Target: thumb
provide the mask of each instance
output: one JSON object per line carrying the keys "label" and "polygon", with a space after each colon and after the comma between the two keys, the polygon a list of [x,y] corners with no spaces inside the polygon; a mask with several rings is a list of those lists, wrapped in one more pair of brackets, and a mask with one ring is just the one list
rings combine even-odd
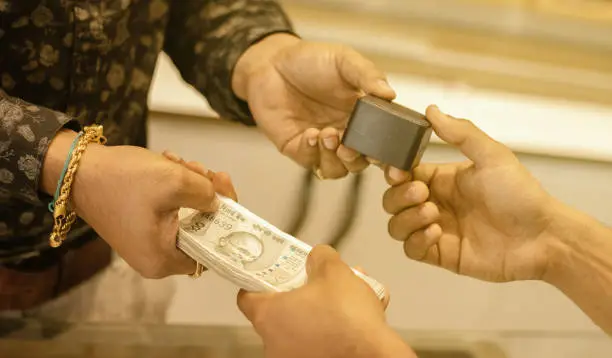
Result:
{"label": "thumb", "polygon": [[348,266],[342,261],[339,254],[332,247],[325,245],[318,245],[311,250],[306,263],[306,270],[309,281],[321,278],[328,278],[339,274],[343,272],[352,272]]}
{"label": "thumb", "polygon": [[213,212],[217,210],[219,206],[219,200],[216,195],[215,189],[210,179],[191,170],[182,166],[181,167],[181,181],[178,193],[178,202],[180,207],[190,208],[205,212]]}
{"label": "thumb", "polygon": [[436,105],[427,107],[426,115],[427,119],[431,122],[433,129],[438,136],[447,143],[456,147],[478,167],[495,166],[515,161],[517,159],[509,148],[493,139],[476,126],[469,120],[455,118],[441,112]]}
{"label": "thumb", "polygon": [[396,95],[395,91],[391,88],[387,81],[385,74],[377,68],[375,64],[361,55],[356,51],[349,47],[342,47],[336,57],[338,71],[344,80],[353,87],[363,91],[368,94],[381,98],[389,100],[395,99]]}
{"label": "thumb", "polygon": [[264,293],[248,292],[242,289],[238,292],[237,299],[237,305],[239,309],[243,314],[254,326],[260,321],[259,319],[268,301],[272,296],[274,294],[268,293]]}
{"label": "thumb", "polygon": [[212,179],[213,186],[216,192],[233,200],[236,201],[238,200],[236,191],[230,178],[228,174],[223,172],[215,173]]}

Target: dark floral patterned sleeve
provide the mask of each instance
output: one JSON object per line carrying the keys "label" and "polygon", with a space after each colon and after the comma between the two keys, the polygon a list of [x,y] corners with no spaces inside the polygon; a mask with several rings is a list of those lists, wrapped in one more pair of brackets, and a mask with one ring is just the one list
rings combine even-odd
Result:
{"label": "dark floral patterned sleeve", "polygon": [[40,199],[38,189],[38,185],[42,167],[42,163],[50,142],[58,130],[66,126],[78,130],[79,126],[77,122],[72,120],[67,115],[28,103],[20,99],[12,97],[0,89],[0,202],[5,202],[12,198],[17,198],[33,204],[40,204]]}
{"label": "dark floral patterned sleeve", "polygon": [[235,96],[231,88],[231,79],[234,67],[238,59],[247,48],[270,34],[282,32],[293,33],[292,25],[277,2],[268,0],[191,0],[187,1],[174,1],[171,6],[171,15],[164,48],[178,68],[184,79],[199,90],[207,99],[212,108],[222,117],[243,122],[247,124],[254,124],[251,114],[246,103]]}

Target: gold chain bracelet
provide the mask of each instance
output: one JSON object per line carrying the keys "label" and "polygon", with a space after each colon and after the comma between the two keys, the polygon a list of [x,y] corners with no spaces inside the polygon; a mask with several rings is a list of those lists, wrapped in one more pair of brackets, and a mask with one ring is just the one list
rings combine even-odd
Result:
{"label": "gold chain bracelet", "polygon": [[81,136],[75,146],[70,158],[67,170],[62,183],[58,183],[61,187],[59,195],[55,202],[53,211],[54,221],[54,226],[49,241],[51,247],[58,247],[62,244],[71,228],[77,217],[76,213],[70,205],[70,198],[72,186],[81,157],[90,143],[105,144],[107,139],[103,136],[103,127],[98,125],[84,127],[84,128]]}

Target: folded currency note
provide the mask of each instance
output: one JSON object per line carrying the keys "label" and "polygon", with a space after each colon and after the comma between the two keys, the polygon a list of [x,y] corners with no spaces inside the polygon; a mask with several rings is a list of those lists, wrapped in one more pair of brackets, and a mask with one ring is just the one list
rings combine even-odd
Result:
{"label": "folded currency note", "polygon": [[[245,290],[256,292],[284,292],[300,287],[306,282],[307,276],[305,268],[307,257],[312,247],[277,228],[229,198],[219,196],[221,204],[216,213],[204,213],[189,209],[181,209],[177,247],[195,260]],[[354,270],[353,271],[371,287],[379,298],[383,299],[386,294],[384,286],[370,277]]]}

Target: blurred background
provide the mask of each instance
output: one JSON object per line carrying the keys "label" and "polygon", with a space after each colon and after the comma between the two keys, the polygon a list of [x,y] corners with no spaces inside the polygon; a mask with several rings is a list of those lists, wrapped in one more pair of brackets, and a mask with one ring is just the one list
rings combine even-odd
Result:
{"label": "blurred background", "polygon": [[[456,116],[470,118],[497,139],[509,145],[552,194],[612,225],[612,203],[602,198],[612,198],[612,46],[612,0],[282,0],[299,33],[306,39],[346,43],[375,61],[387,74],[398,95],[398,102],[422,112],[432,102]],[[523,332],[526,337],[565,336],[564,345],[543,339],[536,347],[522,342],[505,349],[509,357],[611,357],[612,350],[607,339],[599,345],[588,339],[572,341],[569,337],[599,335],[599,331],[582,312],[552,287],[536,282],[490,284],[458,276],[411,261],[403,257],[402,247],[387,236],[387,216],[381,208],[381,197],[386,188],[381,171],[372,167],[361,176],[326,182],[308,180],[309,174],[280,155],[256,130],[217,120],[205,101],[181,82],[175,70],[165,58],[161,60],[150,101],[152,109],[151,146],[156,150],[171,148],[180,154],[232,175],[242,204],[274,224],[309,243],[334,242],[347,262],[363,266],[371,275],[389,286],[393,300],[388,312],[389,322],[398,329],[433,332]],[[235,287],[212,274],[195,281],[177,277],[179,287],[169,317],[173,323],[247,325],[234,305]],[[461,161],[461,155],[435,140],[424,156],[426,161]]]}
{"label": "blurred background", "polygon": [[[612,226],[612,69],[612,0],[281,0],[300,35],[305,39],[346,43],[372,59],[389,75],[390,84],[398,91],[398,102],[421,112],[432,102],[454,116],[470,118],[495,138],[509,145],[552,194]],[[275,148],[256,130],[220,120],[196,91],[184,84],[169,60],[162,56],[150,96],[151,115],[150,142],[152,150],[170,149],[188,159],[200,161],[210,168],[231,173],[242,204],[265,219],[309,243],[334,243],[348,263],[364,267],[370,275],[387,285],[393,295],[387,320],[420,349],[424,358],[515,357],[527,358],[612,357],[612,345],[584,314],[554,288],[538,282],[490,284],[456,275],[405,259],[401,246],[387,235],[387,219],[380,202],[386,187],[381,170],[372,167],[363,174],[336,181],[313,181],[310,174],[277,153]],[[211,325],[248,326],[235,304],[236,287],[209,273],[197,281],[184,277],[172,278],[179,287],[169,314],[169,323],[202,327]],[[426,152],[424,161],[462,161],[461,155],[435,139]],[[207,340],[194,328],[174,332],[174,339]]]}

